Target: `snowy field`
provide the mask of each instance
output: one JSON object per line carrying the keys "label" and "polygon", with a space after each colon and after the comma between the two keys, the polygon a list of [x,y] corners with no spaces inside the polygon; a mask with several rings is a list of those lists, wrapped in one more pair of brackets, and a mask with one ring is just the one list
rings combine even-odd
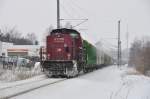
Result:
{"label": "snowy field", "polygon": [[139,74],[133,69],[125,67],[125,66],[121,68],[117,68],[117,66],[109,66],[111,67],[104,68],[88,74],[81,76],[77,78],[70,79],[56,84],[47,86],[30,92],[13,98],[11,99],[150,99],[150,94],[149,96],[150,88],[150,78]]}

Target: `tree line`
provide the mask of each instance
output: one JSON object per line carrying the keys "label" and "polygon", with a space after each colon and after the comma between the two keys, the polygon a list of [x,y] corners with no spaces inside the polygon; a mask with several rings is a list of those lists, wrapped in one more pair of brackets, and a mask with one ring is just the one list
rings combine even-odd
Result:
{"label": "tree line", "polygon": [[150,40],[149,38],[145,38],[142,40],[135,40],[131,46],[130,50],[129,65],[136,67],[137,70],[144,74],[146,74],[149,70],[150,72]]}
{"label": "tree line", "polygon": [[22,35],[24,34],[22,33],[17,30],[15,29],[17,28],[10,28],[6,27],[2,29],[0,29],[0,41],[5,42],[9,42],[14,44],[15,45],[38,45],[38,41],[36,36],[35,33],[27,33],[26,35]]}

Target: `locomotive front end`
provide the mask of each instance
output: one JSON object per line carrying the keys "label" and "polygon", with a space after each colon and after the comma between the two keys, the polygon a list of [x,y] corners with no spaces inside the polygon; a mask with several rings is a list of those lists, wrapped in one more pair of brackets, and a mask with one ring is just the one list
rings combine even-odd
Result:
{"label": "locomotive front end", "polygon": [[46,74],[57,76],[74,76],[78,74],[77,65],[77,61],[76,59],[78,55],[77,54],[77,46],[80,44],[77,44],[75,40],[72,36],[72,33],[70,36],[70,32],[66,31],[62,31],[58,30],[56,31],[52,31],[51,35],[47,36],[46,54],[46,58],[42,63],[43,70],[46,71]]}

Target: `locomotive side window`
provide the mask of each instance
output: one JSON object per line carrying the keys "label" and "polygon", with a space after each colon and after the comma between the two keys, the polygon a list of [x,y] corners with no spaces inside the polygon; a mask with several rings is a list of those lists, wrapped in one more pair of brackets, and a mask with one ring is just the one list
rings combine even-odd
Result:
{"label": "locomotive side window", "polygon": [[64,44],[65,51],[68,53],[69,51],[69,46],[68,48],[67,44]]}
{"label": "locomotive side window", "polygon": [[67,47],[69,46],[65,47],[65,50],[68,54],[69,50],[69,47]]}

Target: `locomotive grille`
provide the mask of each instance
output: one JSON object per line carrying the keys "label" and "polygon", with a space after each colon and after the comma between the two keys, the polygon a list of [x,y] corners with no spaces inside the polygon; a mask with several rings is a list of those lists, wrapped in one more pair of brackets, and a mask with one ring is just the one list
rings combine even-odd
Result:
{"label": "locomotive grille", "polygon": [[72,69],[73,67],[73,65],[72,61],[44,61],[43,65],[43,69],[44,68],[51,71],[65,71],[67,67],[67,69]]}

